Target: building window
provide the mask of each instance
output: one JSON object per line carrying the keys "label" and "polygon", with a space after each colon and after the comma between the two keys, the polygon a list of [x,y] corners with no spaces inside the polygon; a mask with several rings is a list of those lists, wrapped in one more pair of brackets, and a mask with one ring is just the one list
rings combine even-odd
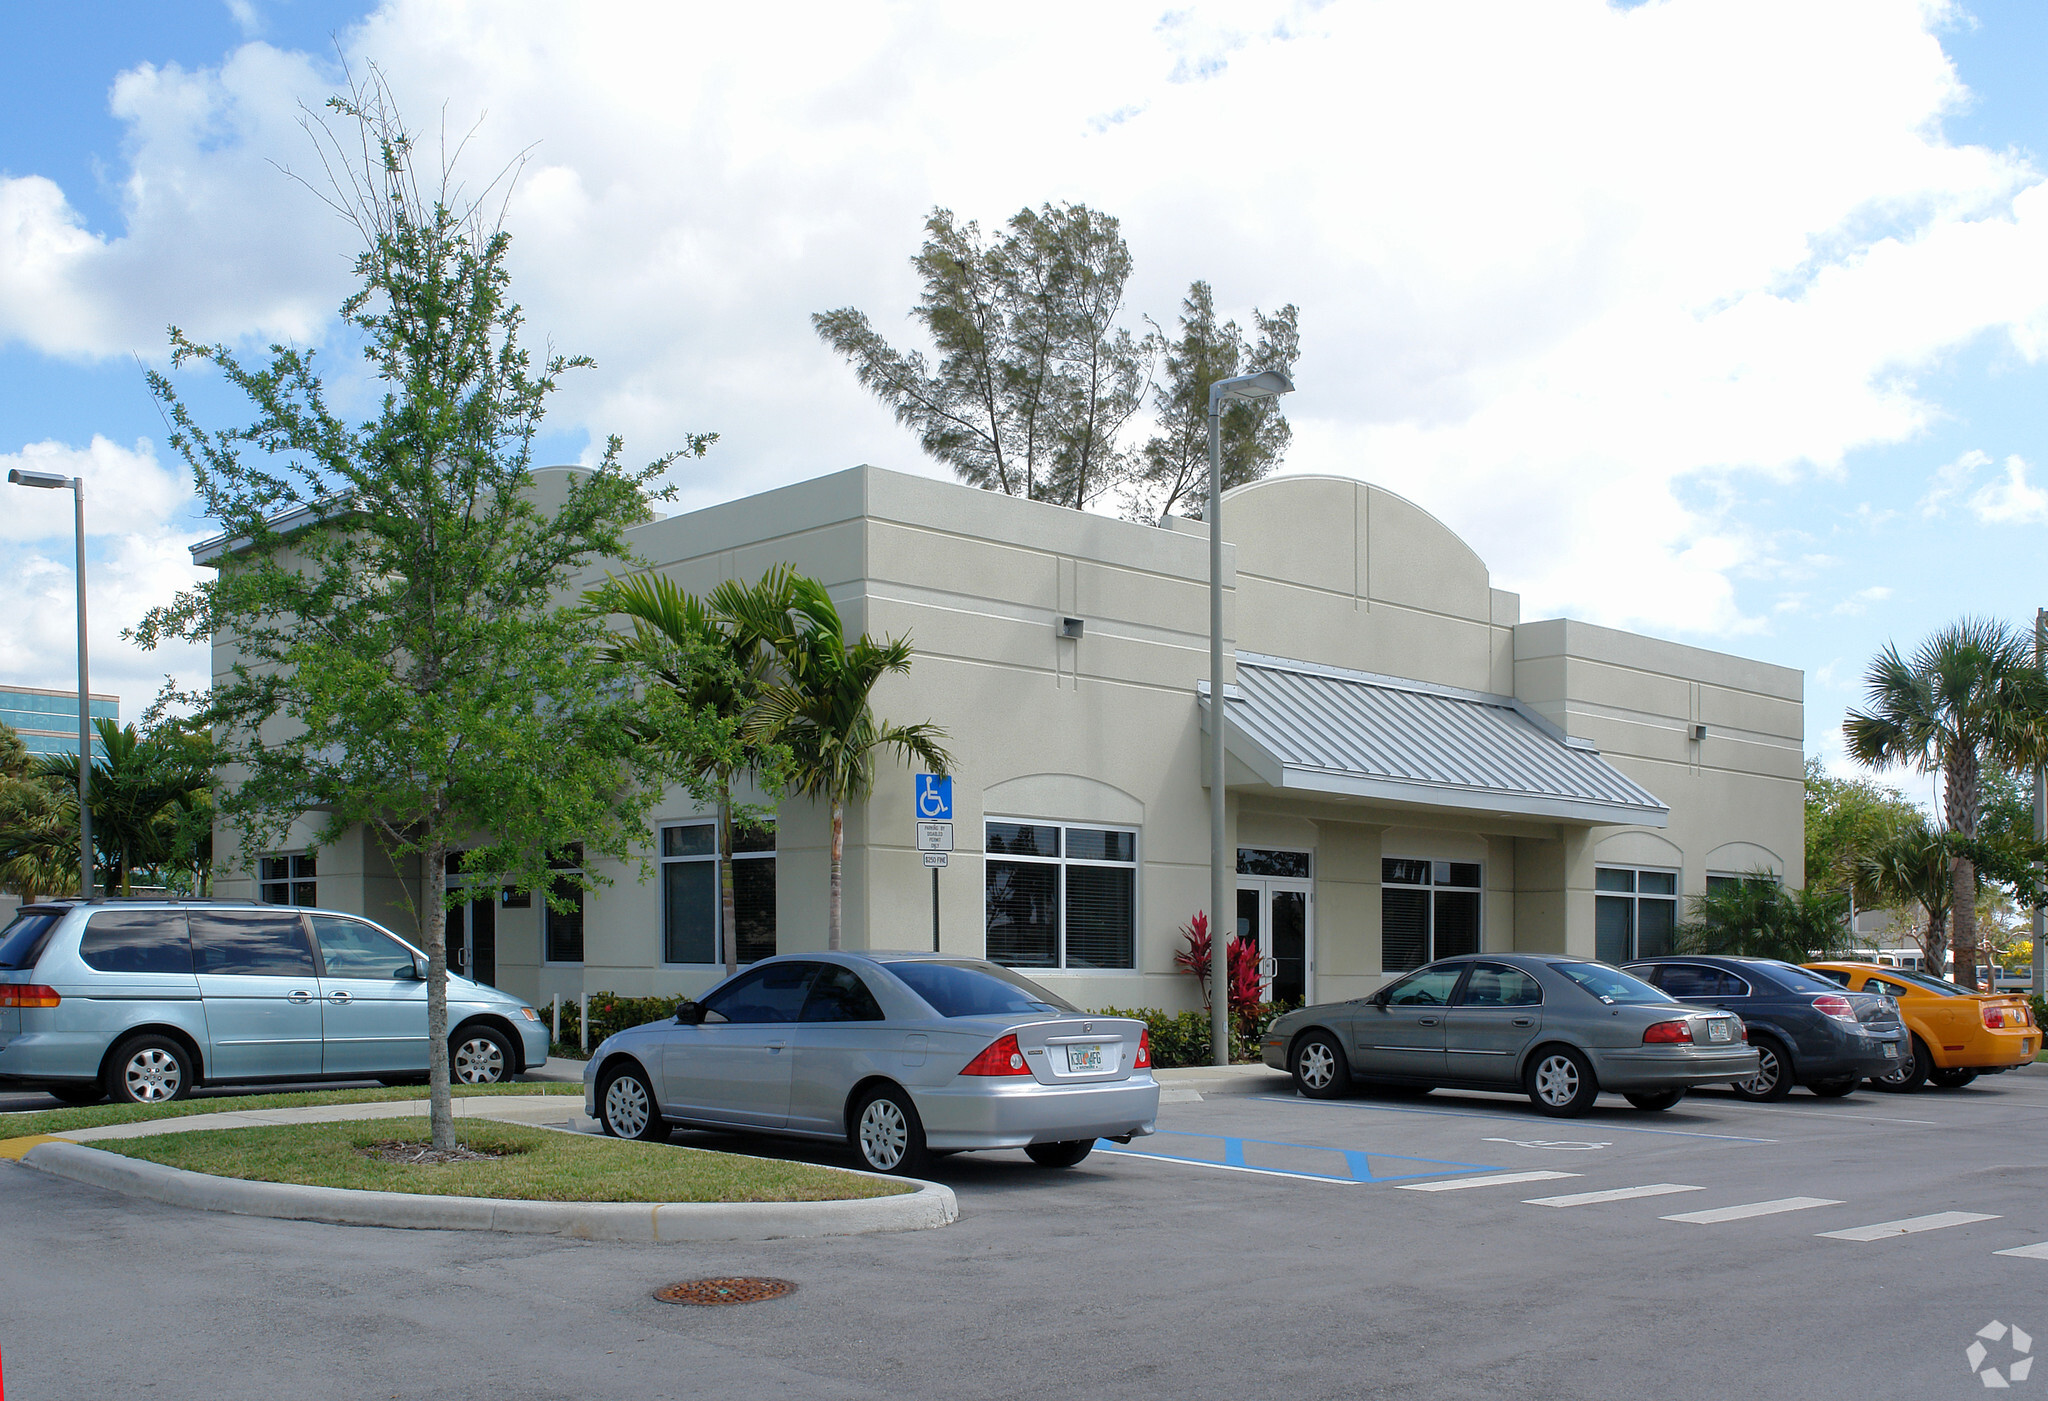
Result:
{"label": "building window", "polygon": [[1481,951],[1482,864],[1386,857],[1382,862],[1382,970],[1389,972],[1405,971],[1442,958]]}
{"label": "building window", "polygon": [[[581,964],[584,959],[584,890],[579,878],[583,859],[582,845],[574,844],[550,861],[551,869],[564,874],[551,876],[550,900],[541,902],[544,932],[544,961],[551,964]],[[557,901],[564,907],[557,910]]]}
{"label": "building window", "polygon": [[1757,884],[1776,885],[1781,883],[1779,877],[1767,872],[1755,872],[1741,875],[1730,873],[1709,872],[1705,878],[1705,893],[1710,896],[1729,894],[1747,884]]}
{"label": "building window", "polygon": [[260,897],[262,902],[279,905],[317,906],[317,857],[312,853],[266,855],[260,858]]}
{"label": "building window", "polygon": [[[720,936],[722,904],[718,882],[717,826],[711,821],[664,827],[661,832],[661,867],[663,910],[662,959],[667,964],[716,965],[726,962]],[[759,824],[734,824],[732,857],[735,906],[733,940],[737,963],[747,964],[776,954],[776,837],[773,819]]]}
{"label": "building window", "polygon": [[989,960],[1011,967],[1071,969],[1131,969],[1136,967],[1136,832],[1132,830],[989,820],[985,828],[986,949]]}
{"label": "building window", "polygon": [[1614,964],[1673,953],[1678,911],[1678,873],[1668,870],[1600,867],[1596,869],[1596,959]]}
{"label": "building window", "polygon": [[1238,875],[1275,878],[1307,879],[1310,875],[1311,855],[1306,851],[1239,847],[1237,855],[1237,871]]}

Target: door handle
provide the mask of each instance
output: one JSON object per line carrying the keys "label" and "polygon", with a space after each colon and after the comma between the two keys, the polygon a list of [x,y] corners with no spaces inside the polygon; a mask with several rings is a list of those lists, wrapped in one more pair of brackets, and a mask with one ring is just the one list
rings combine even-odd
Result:
{"label": "door handle", "polygon": [[329,994],[328,1000],[333,1003],[344,1005],[352,1001],[352,994],[345,990],[337,990]]}
{"label": "door handle", "polygon": [[1434,1026],[1438,1024],[1439,1019],[1434,1017],[1428,1017],[1424,1018],[1419,1018],[1417,1024],[1421,1026]]}
{"label": "door handle", "polygon": [[1517,1027],[1529,1027],[1534,1024],[1533,1019],[1529,1018],[1514,1018],[1511,1024]]}
{"label": "door handle", "polygon": [[766,1043],[766,1049],[771,1053],[777,1053],[786,1047],[787,1042],[773,1042],[771,1043]]}
{"label": "door handle", "polygon": [[286,1000],[295,1004],[309,1003],[312,999],[311,993],[303,990],[295,990],[289,993]]}

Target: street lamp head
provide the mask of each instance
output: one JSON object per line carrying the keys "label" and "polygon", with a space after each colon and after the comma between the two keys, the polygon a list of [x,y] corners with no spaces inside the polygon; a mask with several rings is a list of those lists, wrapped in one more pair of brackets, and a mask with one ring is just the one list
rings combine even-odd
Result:
{"label": "street lamp head", "polygon": [[1215,381],[1210,388],[1210,412],[1216,412],[1225,401],[1248,401],[1268,398],[1293,391],[1294,386],[1289,376],[1277,369]]}
{"label": "street lamp head", "polygon": [[47,489],[71,489],[74,484],[73,479],[59,474],[40,472],[16,468],[8,471],[8,479],[9,483]]}

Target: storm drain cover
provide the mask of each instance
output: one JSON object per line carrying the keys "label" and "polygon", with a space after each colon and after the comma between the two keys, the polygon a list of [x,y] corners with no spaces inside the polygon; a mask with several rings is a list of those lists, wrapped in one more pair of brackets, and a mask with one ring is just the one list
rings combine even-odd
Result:
{"label": "storm drain cover", "polygon": [[761,1302],[787,1296],[797,1288],[795,1282],[763,1277],[715,1277],[680,1282],[655,1290],[653,1298],[666,1303],[694,1305],[725,1305]]}

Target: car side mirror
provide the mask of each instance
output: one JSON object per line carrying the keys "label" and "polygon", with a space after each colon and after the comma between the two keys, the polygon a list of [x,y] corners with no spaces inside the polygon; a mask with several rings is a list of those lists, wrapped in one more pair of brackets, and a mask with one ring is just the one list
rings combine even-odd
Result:
{"label": "car side mirror", "polygon": [[685,999],[676,1005],[675,1020],[678,1024],[689,1025],[701,1025],[705,1017],[705,1008],[694,1000]]}
{"label": "car side mirror", "polygon": [[425,981],[427,974],[427,970],[419,960],[415,959],[407,965],[394,970],[393,976],[398,979],[412,981]]}

